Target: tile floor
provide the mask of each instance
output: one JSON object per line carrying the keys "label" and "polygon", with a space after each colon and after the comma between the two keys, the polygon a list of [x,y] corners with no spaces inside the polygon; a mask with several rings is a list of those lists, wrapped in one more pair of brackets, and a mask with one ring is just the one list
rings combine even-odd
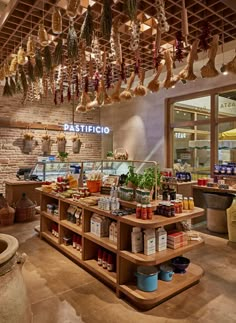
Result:
{"label": "tile floor", "polygon": [[229,243],[227,239],[202,233],[205,240],[205,245],[186,254],[193,262],[203,267],[205,274],[200,283],[152,309],[145,312],[140,312],[122,299],[118,299],[113,291],[97,279],[92,276],[44,241],[39,239],[34,229],[37,221],[24,224],[18,224],[8,227],[0,227],[0,232],[13,235],[20,241],[20,251],[27,253],[28,257],[23,269],[23,274],[27,285],[33,313],[34,323],[75,323],[79,322],[90,323],[136,323],[193,322],[236,323],[236,244]]}

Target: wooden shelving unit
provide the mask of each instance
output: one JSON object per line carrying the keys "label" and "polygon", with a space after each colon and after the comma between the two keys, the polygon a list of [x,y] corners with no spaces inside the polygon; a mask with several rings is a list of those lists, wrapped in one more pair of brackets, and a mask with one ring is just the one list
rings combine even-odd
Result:
{"label": "wooden shelving unit", "polygon": [[203,271],[202,268],[194,264],[190,264],[185,274],[178,274],[174,275],[172,282],[166,282],[158,279],[158,289],[153,292],[144,292],[138,289],[134,282],[130,282],[123,284],[119,286],[119,290],[130,298],[135,303],[139,305],[143,308],[151,307],[153,303],[157,304],[177,293],[178,293],[199,281],[203,275]]}
{"label": "wooden shelving unit", "polygon": [[[139,265],[145,266],[158,265],[195,248],[203,244],[203,240],[199,241],[189,241],[187,245],[181,248],[175,250],[169,249],[147,256],[142,253],[133,254],[130,250],[130,242],[131,238],[130,234],[134,226],[138,226],[144,228],[156,228],[169,225],[184,220],[201,216],[205,211],[197,207],[192,211],[187,211],[170,218],[154,215],[152,220],[146,220],[136,219],[135,214],[121,217],[113,215],[106,211],[101,210],[97,207],[87,206],[71,199],[67,199],[41,191],[41,217],[40,236],[50,242],[65,254],[114,288],[119,296],[125,295],[137,306],[147,309],[152,307],[198,282],[203,274],[203,270],[198,266],[191,263],[185,274],[175,274],[173,280],[169,282],[158,281],[158,288],[155,292],[149,293],[141,291],[137,289],[134,275]],[[117,221],[118,233],[116,244],[107,237],[99,237],[90,232],[90,220],[93,213],[108,217],[111,220]],[[110,272],[97,264],[97,253],[99,248],[103,248],[113,255],[116,259],[116,268],[114,272]],[[82,224],[79,226],[67,220],[66,211],[71,204],[82,209]],[[70,245],[63,245],[63,237],[68,236],[73,237],[75,234],[81,236],[82,246],[82,253],[75,249]],[[59,210],[59,216],[57,217],[46,212],[46,207],[48,203],[54,203],[58,204]],[[50,231],[54,222],[58,226],[59,238],[54,237]],[[123,200],[119,201],[123,206]]]}
{"label": "wooden shelving unit", "polygon": [[69,221],[65,220],[61,220],[60,223],[60,225],[65,227],[76,233],[80,234],[81,236],[82,232],[82,226],[79,226]]}

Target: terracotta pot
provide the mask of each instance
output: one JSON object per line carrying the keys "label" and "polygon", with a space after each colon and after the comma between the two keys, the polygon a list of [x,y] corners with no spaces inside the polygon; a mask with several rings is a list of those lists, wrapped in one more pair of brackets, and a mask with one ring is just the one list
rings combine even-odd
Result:
{"label": "terracotta pot", "polygon": [[32,314],[29,301],[27,295],[26,287],[24,283],[23,277],[21,272],[22,266],[25,260],[26,255],[18,256],[16,252],[19,246],[17,239],[9,235],[4,234],[0,234],[0,281],[1,299],[0,303],[1,323],[17,322],[28,323],[32,322]]}

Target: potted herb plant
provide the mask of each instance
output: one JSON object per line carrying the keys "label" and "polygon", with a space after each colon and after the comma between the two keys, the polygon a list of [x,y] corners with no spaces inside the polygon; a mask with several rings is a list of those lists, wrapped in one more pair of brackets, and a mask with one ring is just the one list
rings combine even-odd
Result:
{"label": "potted herb plant", "polygon": [[155,173],[155,168],[153,167],[149,167],[144,170],[142,177],[140,177],[139,187],[143,189],[149,190],[151,193],[152,196],[154,188],[156,185],[158,190],[160,188],[161,180],[161,174],[159,169],[158,167],[156,175]]}
{"label": "potted herb plant", "polygon": [[106,155],[106,156],[108,160],[112,160],[114,157],[114,155],[112,151],[108,151]]}
{"label": "potted herb plant", "polygon": [[128,187],[136,189],[139,185],[140,179],[140,175],[135,172],[135,167],[130,165],[129,167],[128,165],[128,173],[125,175],[127,175],[126,180],[126,182],[125,182],[127,186]]}

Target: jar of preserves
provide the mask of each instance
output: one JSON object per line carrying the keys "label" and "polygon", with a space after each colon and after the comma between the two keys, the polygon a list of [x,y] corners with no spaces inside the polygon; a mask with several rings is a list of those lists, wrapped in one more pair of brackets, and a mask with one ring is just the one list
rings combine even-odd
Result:
{"label": "jar of preserves", "polygon": [[147,218],[147,209],[146,205],[142,205],[141,214],[141,218],[144,220],[148,219]]}
{"label": "jar of preserves", "polygon": [[189,208],[188,203],[188,198],[186,197],[184,197],[183,204],[183,208],[184,210],[188,210],[188,206]]}
{"label": "jar of preserves", "polygon": [[193,210],[194,208],[194,202],[193,197],[189,197],[188,204],[189,210]]}
{"label": "jar of preserves", "polygon": [[141,210],[142,208],[141,204],[137,204],[136,211],[136,218],[141,218]]}
{"label": "jar of preserves", "polygon": [[151,204],[148,204],[147,207],[147,219],[152,219],[153,213]]}

